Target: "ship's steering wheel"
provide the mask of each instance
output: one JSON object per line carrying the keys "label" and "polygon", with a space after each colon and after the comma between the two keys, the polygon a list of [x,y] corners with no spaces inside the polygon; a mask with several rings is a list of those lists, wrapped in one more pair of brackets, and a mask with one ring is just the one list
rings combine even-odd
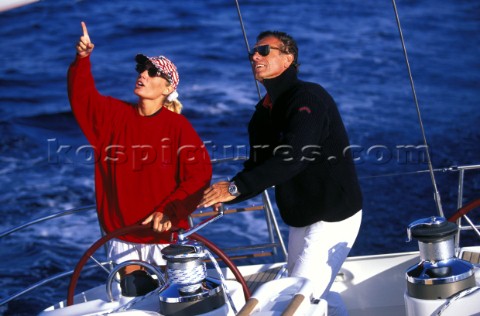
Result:
{"label": "ship's steering wheel", "polygon": [[452,222],[456,222],[459,218],[465,215],[472,210],[478,207],[480,207],[480,198],[475,200],[474,200],[471,202],[458,209],[448,220],[448,221]]}
{"label": "ship's steering wheel", "polygon": [[[88,259],[101,247],[107,242],[112,239],[129,233],[147,230],[151,230],[151,227],[140,225],[135,225],[116,230],[102,237],[90,246],[78,262],[71,277],[67,297],[67,306],[73,305],[74,299],[73,299],[76,286],[81,272]],[[225,253],[221,250],[213,243],[207,239],[193,232],[206,225],[207,220],[193,228],[189,231],[192,231],[189,236],[192,239],[203,243],[226,264],[235,276],[236,280],[241,284],[244,292],[246,302],[250,298],[251,294],[245,280],[236,266]]]}

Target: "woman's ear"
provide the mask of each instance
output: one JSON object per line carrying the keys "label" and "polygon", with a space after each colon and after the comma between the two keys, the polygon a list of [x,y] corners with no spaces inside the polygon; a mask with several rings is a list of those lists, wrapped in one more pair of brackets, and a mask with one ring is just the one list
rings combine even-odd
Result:
{"label": "woman's ear", "polygon": [[174,90],[172,85],[169,85],[168,87],[167,85],[164,91],[164,95],[168,95],[172,93]]}

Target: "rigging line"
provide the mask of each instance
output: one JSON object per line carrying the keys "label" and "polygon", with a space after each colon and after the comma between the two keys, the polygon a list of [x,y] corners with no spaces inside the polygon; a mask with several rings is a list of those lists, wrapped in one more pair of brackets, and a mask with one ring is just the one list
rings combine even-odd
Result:
{"label": "rigging line", "polygon": [[[359,179],[365,179],[380,178],[387,177],[400,176],[418,174],[430,172],[430,170],[419,170],[415,171],[405,172],[394,173],[390,173],[375,175],[360,176]],[[437,168],[432,171],[437,172],[441,172],[454,171],[449,169],[451,168]]]}
{"label": "rigging line", "polygon": [[[276,229],[278,238],[285,256],[287,256],[287,252],[285,247],[283,243],[283,240],[279,232],[275,218],[272,206],[271,207],[270,199],[266,188],[262,193],[262,200],[265,206],[265,214],[268,218],[269,211],[272,218]],[[250,66],[251,66],[251,61],[249,55],[250,49],[243,21],[239,4],[238,0],[235,0],[238,15],[246,47],[247,51],[247,56],[249,60]],[[258,95],[259,101],[262,98],[258,82],[255,77],[255,73],[253,67],[251,67],[253,78],[255,83]]]}
{"label": "rigging line", "polygon": [[424,144],[426,147],[426,155],[432,183],[434,190],[434,199],[436,203],[437,209],[439,216],[445,217],[444,216],[441,201],[434,175],[432,163],[429,151],[429,147],[427,141],[424,128],[419,105],[414,85],[413,78],[409,62],[406,48],[399,17],[397,7],[395,1],[396,0],[392,0],[393,8],[394,8],[397,25],[401,41],[406,64],[409,76],[410,83],[417,112],[420,127],[422,134]]}
{"label": "rigging line", "polygon": [[[242,31],[246,47],[247,51],[247,56],[250,51],[250,47],[248,41],[245,28],[243,21],[239,3],[238,0],[235,0],[236,6],[240,24]],[[261,95],[260,88],[254,74],[253,67],[252,69],[252,73],[256,87],[259,99],[260,100],[261,99]],[[251,64],[250,57],[249,59],[249,63]]]}

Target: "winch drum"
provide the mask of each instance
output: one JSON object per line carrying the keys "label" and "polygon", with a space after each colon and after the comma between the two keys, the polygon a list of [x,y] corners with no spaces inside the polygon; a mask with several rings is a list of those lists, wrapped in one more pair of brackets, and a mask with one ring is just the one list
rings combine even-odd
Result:
{"label": "winch drum", "polygon": [[445,299],[462,291],[476,285],[473,265],[469,262],[455,257],[454,237],[458,230],[457,224],[446,221],[444,217],[431,217],[418,220],[410,224],[407,230],[409,239],[413,238],[418,240],[421,261],[417,264],[409,268],[406,273],[407,285],[407,294],[411,297],[419,299],[433,300],[438,299]]}

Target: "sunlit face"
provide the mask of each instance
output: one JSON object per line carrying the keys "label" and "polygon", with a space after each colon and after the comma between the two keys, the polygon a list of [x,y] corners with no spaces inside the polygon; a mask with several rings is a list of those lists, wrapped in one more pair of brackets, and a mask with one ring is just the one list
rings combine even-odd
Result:
{"label": "sunlit face", "polygon": [[173,91],[172,87],[167,80],[162,77],[154,76],[156,77],[149,77],[147,69],[138,75],[134,90],[134,93],[142,99],[146,100],[163,101],[165,97]]}
{"label": "sunlit face", "polygon": [[257,52],[250,58],[251,60],[254,73],[257,80],[261,82],[265,79],[271,79],[276,77],[283,73],[293,62],[293,55],[282,52],[284,48],[282,42],[278,39],[274,37],[267,37],[258,41],[255,46],[256,47],[264,45],[270,45],[270,52],[267,56],[263,56]]}

